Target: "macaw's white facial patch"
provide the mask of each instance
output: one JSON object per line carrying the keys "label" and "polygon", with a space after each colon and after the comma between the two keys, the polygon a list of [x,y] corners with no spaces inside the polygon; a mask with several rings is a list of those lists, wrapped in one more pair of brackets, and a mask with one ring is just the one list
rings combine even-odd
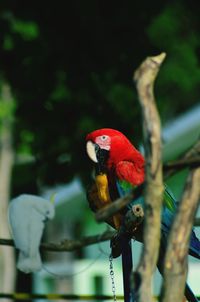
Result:
{"label": "macaw's white facial patch", "polygon": [[89,140],[86,144],[86,150],[89,157],[93,162],[97,163],[98,161],[96,155],[95,148],[95,144],[90,141]]}
{"label": "macaw's white facial patch", "polygon": [[96,137],[95,142],[95,143],[99,145],[100,148],[108,151],[110,150],[111,140],[111,138],[107,135],[103,135]]}

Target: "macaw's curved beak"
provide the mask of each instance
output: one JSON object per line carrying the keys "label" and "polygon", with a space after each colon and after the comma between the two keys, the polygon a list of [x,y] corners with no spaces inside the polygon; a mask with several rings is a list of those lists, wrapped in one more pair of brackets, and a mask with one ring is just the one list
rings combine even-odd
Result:
{"label": "macaw's curved beak", "polygon": [[96,167],[97,173],[101,173],[105,172],[106,160],[107,162],[109,151],[104,149],[103,148],[102,150],[98,144],[91,142],[93,141],[88,141],[86,145],[86,150],[89,157],[92,161],[96,163]]}
{"label": "macaw's curved beak", "polygon": [[97,148],[96,146],[100,147],[99,146],[91,141],[88,141],[86,144],[86,150],[89,157],[93,162],[98,163],[98,161],[96,153],[96,148]]}

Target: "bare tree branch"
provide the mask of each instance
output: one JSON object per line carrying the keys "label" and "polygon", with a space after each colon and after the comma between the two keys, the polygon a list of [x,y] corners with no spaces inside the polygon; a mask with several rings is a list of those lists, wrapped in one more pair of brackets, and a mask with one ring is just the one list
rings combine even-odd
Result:
{"label": "bare tree branch", "polygon": [[[62,242],[58,244],[54,243],[41,243],[40,248],[41,250],[45,250],[59,252],[73,251],[81,248],[86,246],[109,240],[118,232],[115,231],[106,231],[106,232],[96,235],[84,237],[80,239],[76,240],[72,240],[66,239],[62,241]],[[138,204],[139,205],[135,204],[127,213],[125,218],[125,222],[127,231],[131,231],[142,222],[144,216],[144,212],[142,206]],[[9,239],[0,239],[0,245],[5,245],[14,246],[14,241]]]}
{"label": "bare tree branch", "polygon": [[170,174],[172,174],[172,171],[175,173],[182,169],[187,168],[191,168],[200,166],[200,156],[198,157],[193,157],[186,159],[182,159],[171,161],[164,165],[164,170],[165,170],[169,171],[170,169]]}
{"label": "bare tree branch", "polygon": [[118,212],[130,203],[134,196],[134,191],[132,191],[132,192],[121,198],[119,198],[115,201],[110,204],[107,205],[98,211],[95,216],[97,221],[97,222],[101,222],[106,221],[106,219],[112,216],[116,213]]}
{"label": "bare tree branch", "polygon": [[134,77],[139,97],[139,101],[141,106],[143,118],[143,129],[145,144],[146,172],[145,204],[145,220],[143,237],[144,235],[144,243],[143,250],[139,265],[136,271],[133,275],[133,280],[134,293],[137,301],[141,302],[152,301],[151,285],[152,277],[157,261],[160,238],[161,209],[163,192],[162,169],[161,138],[160,119],[156,107],[153,91],[154,82],[160,67],[165,57],[165,53],[163,53],[155,57],[148,57],[135,72]]}
{"label": "bare tree branch", "polygon": [[176,171],[187,167],[196,167],[200,166],[200,139],[198,139],[198,141],[183,155],[180,159],[170,162],[166,163],[164,166],[165,178],[167,178],[178,172]]}
{"label": "bare tree branch", "polygon": [[170,232],[166,254],[164,266],[164,277],[162,291],[162,297],[161,301],[164,302],[177,301],[175,302],[183,301],[184,292],[187,273],[187,257],[191,231],[192,229],[194,217],[200,200],[200,168],[192,170],[188,177],[178,211]]}
{"label": "bare tree branch", "polygon": [[[81,248],[90,245],[109,240],[116,234],[116,231],[107,231],[103,233],[91,236],[84,237],[80,239],[76,240],[74,240],[66,239],[64,240],[58,244],[54,243],[41,243],[40,247],[42,251],[62,252],[70,252]],[[0,245],[3,245],[14,246],[14,241],[10,239],[0,239]]]}
{"label": "bare tree branch", "polygon": [[[69,252],[80,249],[81,248],[90,245],[109,240],[116,234],[116,231],[107,231],[103,233],[91,236],[88,236],[77,240],[65,239],[60,243],[41,243],[41,247],[40,245],[41,250],[43,250],[55,252]],[[14,241],[11,239],[0,239],[0,245],[13,246],[14,246]],[[194,226],[200,226],[200,218],[196,218],[194,221]],[[130,221],[129,219],[129,215],[128,214],[127,224],[129,225]],[[139,215],[139,219],[140,218],[144,215]],[[128,226],[129,229],[133,228],[131,227],[133,226]],[[132,220],[136,219],[137,222],[137,216]]]}

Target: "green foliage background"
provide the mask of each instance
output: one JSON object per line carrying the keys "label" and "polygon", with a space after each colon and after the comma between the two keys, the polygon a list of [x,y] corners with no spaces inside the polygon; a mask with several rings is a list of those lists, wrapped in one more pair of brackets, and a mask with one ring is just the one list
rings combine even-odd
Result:
{"label": "green foliage background", "polygon": [[16,153],[34,157],[33,162],[15,166],[13,182],[15,193],[26,190],[35,191],[38,183],[42,185],[68,182],[77,174],[87,184],[90,173],[90,164],[86,157],[84,139],[88,132],[100,127],[109,127],[116,128],[127,134],[136,145],[141,139],[141,128],[140,111],[132,78],[133,72],[145,57],[165,51],[167,56],[156,83],[156,94],[159,108],[163,122],[188,109],[199,101],[200,71],[199,65],[200,43],[200,23],[198,2],[190,1],[128,1],[124,2],[88,0],[62,1],[55,2],[45,1],[8,1],[1,2],[0,23],[1,30],[0,43],[0,69],[1,81],[7,81],[11,86],[16,103],[14,127],[14,142]]}

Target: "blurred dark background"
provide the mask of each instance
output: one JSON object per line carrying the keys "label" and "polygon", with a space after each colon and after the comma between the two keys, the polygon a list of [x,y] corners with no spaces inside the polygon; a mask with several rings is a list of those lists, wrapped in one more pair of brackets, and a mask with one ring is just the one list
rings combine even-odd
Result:
{"label": "blurred dark background", "polygon": [[86,157],[84,139],[88,132],[101,127],[109,127],[116,128],[127,134],[136,145],[141,141],[142,134],[141,129],[140,110],[132,77],[134,71],[146,56],[158,54],[163,51],[167,52],[167,57],[161,69],[156,84],[156,96],[163,124],[196,104],[199,100],[200,72],[199,66],[200,40],[199,1],[127,1],[123,2],[90,0],[84,1],[20,1],[7,0],[1,2],[0,23],[0,80],[10,85],[15,102],[14,119],[14,149],[17,155],[28,159],[15,166],[13,178],[13,195],[24,190],[35,193],[38,185],[53,185],[57,183],[67,183],[75,176],[81,177],[83,183],[87,183],[90,172],[90,164]]}

